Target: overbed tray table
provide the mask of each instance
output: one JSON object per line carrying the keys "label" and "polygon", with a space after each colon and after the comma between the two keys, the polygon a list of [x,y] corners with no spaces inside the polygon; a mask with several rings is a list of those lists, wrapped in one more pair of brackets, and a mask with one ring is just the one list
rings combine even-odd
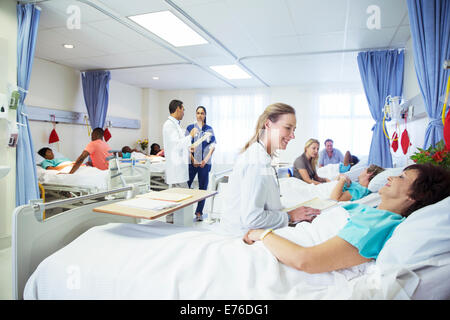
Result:
{"label": "overbed tray table", "polygon": [[142,219],[154,220],[169,214],[173,213],[173,223],[177,225],[192,226],[193,222],[193,209],[192,207],[195,203],[217,194],[218,191],[180,188],[173,188],[157,192],[160,193],[171,193],[193,195],[187,199],[178,202],[176,206],[160,210],[154,210],[131,207],[122,206],[120,201],[95,208],[92,211],[132,217]]}

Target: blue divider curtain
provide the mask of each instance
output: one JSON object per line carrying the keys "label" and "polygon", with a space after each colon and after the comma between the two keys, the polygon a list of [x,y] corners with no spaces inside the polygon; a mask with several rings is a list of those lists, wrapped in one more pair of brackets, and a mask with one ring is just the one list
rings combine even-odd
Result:
{"label": "blue divider curtain", "polygon": [[369,158],[369,164],[375,164],[385,168],[389,168],[393,166],[389,140],[385,135],[383,131],[383,108],[385,104],[385,100],[388,95],[395,96],[402,96],[404,63],[404,52],[396,50],[379,51],[359,52],[357,58],[358,66],[371,114],[376,123],[372,129],[373,133],[370,149]]}
{"label": "blue divider curtain", "polygon": [[426,110],[430,121],[426,129],[424,147],[435,146],[437,142],[443,139],[443,125],[440,118],[444,100],[439,98],[444,97],[446,86],[446,81],[449,75],[450,70],[443,70],[443,61],[450,58],[450,0],[408,0],[407,5],[413,44],[414,59],[415,69],[421,93],[423,97]]}
{"label": "blue divider curtain", "polygon": [[40,9],[31,4],[17,4],[18,31],[17,44],[17,84],[19,88],[20,96],[17,113],[18,130],[19,134],[16,153],[16,206],[28,204],[29,200],[40,199],[36,171],[34,150],[27,117],[27,109],[24,103],[29,84],[33,61],[40,14]]}
{"label": "blue divider curtain", "polygon": [[104,127],[107,113],[109,96],[109,83],[111,76],[110,71],[87,71],[82,74],[82,83],[84,98],[88,113],[90,125],[94,129],[98,127],[102,128]]}

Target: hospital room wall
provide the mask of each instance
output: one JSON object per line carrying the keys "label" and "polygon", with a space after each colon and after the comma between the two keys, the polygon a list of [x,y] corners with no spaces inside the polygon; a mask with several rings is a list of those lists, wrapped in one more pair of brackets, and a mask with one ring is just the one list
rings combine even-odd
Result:
{"label": "hospital room wall", "polygon": [[[86,109],[83,95],[80,72],[74,69],[41,59],[35,58],[31,76],[29,92],[26,99],[26,105],[86,113]],[[144,96],[141,88],[130,86],[116,81],[112,78],[110,82],[108,116],[135,119],[139,119],[141,123],[141,129],[109,128],[112,136],[108,143],[112,149],[120,149],[125,145],[135,146],[137,140],[143,138],[147,121],[143,109]],[[86,125],[60,123],[55,126],[60,141],[54,144],[53,148],[74,161],[81,153],[90,140]],[[48,145],[48,139],[53,126],[51,122],[31,121],[30,125],[36,152],[41,146]]]}
{"label": "hospital room wall", "polygon": [[[0,179],[0,250],[10,246],[11,240],[11,220],[12,213],[15,207],[15,183],[16,149],[8,147],[7,144],[9,137],[7,120],[0,120],[0,165],[5,165],[11,167],[10,171],[5,177]],[[16,1],[10,0],[2,0],[0,3],[0,93],[7,94],[7,83],[16,84],[17,54],[17,30]],[[8,116],[8,120],[15,122],[16,118],[16,110],[10,110]]]}

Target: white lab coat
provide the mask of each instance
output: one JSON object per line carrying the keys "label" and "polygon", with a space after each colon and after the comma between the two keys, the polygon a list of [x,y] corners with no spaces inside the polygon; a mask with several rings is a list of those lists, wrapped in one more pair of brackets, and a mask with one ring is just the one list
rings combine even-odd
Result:
{"label": "white lab coat", "polygon": [[229,178],[227,190],[225,197],[225,207],[221,219],[220,230],[230,234],[243,235],[250,229],[269,228],[279,228],[287,226],[290,218],[286,212],[281,211],[283,208],[280,199],[280,193],[278,180],[274,169],[271,165],[271,159],[261,143],[253,143],[245,152],[239,155]]}
{"label": "white lab coat", "polygon": [[181,127],[178,120],[171,116],[170,115],[163,126],[163,144],[166,161],[165,168],[165,180],[168,185],[173,184],[187,182],[189,178],[189,172],[188,165],[190,160],[189,153],[189,148],[191,144],[191,135],[185,136],[185,131]]}

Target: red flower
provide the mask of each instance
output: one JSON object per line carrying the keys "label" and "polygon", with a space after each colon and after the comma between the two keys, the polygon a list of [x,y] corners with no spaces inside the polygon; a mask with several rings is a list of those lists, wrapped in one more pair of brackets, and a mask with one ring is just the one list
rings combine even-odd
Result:
{"label": "red flower", "polygon": [[441,162],[443,161],[443,157],[442,156],[444,152],[442,151],[438,151],[431,157],[437,162]]}

